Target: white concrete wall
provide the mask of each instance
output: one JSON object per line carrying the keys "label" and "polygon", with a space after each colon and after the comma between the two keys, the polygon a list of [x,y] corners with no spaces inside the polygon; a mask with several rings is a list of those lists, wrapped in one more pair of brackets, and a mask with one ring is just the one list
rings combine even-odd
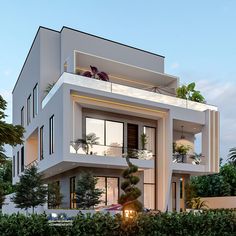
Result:
{"label": "white concrete wall", "polygon": [[[10,195],[6,195],[6,197],[4,203],[2,207],[2,213],[5,214],[9,214],[18,213],[25,214],[25,215],[33,213],[31,208],[27,210],[18,208],[16,208],[16,206],[11,200],[11,198],[15,195],[13,194],[8,194]],[[41,206],[35,207],[35,208],[34,212],[38,214],[43,214],[45,209],[46,209],[46,205]]]}
{"label": "white concrete wall", "polygon": [[81,51],[90,54],[120,62],[143,68],[144,68],[159,72],[164,73],[164,58],[160,56],[155,55],[125,46],[89,35],[66,28],[63,28],[61,32],[61,72],[63,72],[63,65],[65,61],[66,61],[68,57],[73,57],[72,51],[76,50]]}

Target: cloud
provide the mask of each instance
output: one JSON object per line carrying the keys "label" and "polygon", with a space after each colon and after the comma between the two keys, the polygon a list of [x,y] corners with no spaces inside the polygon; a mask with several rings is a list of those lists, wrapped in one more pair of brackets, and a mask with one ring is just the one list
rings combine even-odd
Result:
{"label": "cloud", "polygon": [[235,107],[236,101],[236,83],[232,81],[225,82],[201,80],[197,84],[197,89],[199,89],[205,97],[207,101],[207,103],[216,105],[219,109],[220,113],[220,138],[221,158],[227,159],[228,150],[232,147],[236,147],[236,111]]}
{"label": "cloud", "polygon": [[7,77],[11,75],[12,71],[9,69],[7,69],[3,71],[3,74]]}
{"label": "cloud", "polygon": [[175,62],[171,64],[170,68],[173,69],[178,69],[180,66],[178,62]]}

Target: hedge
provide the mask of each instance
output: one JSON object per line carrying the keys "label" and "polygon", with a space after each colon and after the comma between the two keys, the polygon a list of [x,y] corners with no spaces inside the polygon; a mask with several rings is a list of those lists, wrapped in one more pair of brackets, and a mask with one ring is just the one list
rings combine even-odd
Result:
{"label": "hedge", "polygon": [[213,236],[231,236],[236,235],[236,212],[233,210],[208,210],[201,213],[161,213],[157,214],[145,213],[139,214],[135,220],[123,221],[121,215],[112,216],[109,214],[98,213],[85,215],[81,213],[77,215],[73,221],[72,226],[51,226],[48,221],[46,215],[34,215],[26,216],[19,214],[15,214],[10,216],[6,215],[0,215],[0,236],[16,236],[20,235],[25,236],[31,235],[40,236],[49,236],[53,235],[68,236],[76,235],[81,236],[160,236],[158,235],[165,236],[196,236],[200,235]]}

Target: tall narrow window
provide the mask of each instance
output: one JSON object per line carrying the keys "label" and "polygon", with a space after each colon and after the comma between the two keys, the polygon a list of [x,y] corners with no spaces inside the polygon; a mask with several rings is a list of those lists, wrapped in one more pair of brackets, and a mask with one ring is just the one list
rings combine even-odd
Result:
{"label": "tall narrow window", "polygon": [[21,149],[21,172],[25,171],[24,170],[24,145]]}
{"label": "tall narrow window", "polygon": [[[156,199],[155,188],[156,184],[155,177],[155,169],[153,168],[145,170],[144,171],[144,194],[143,192],[144,198],[144,207],[152,209],[155,209],[155,197]],[[156,147],[156,128],[152,127],[144,127],[144,134],[146,134],[147,142],[145,146],[146,149],[150,152],[151,152],[153,157],[155,157]]]}
{"label": "tall narrow window", "polygon": [[33,89],[33,117],[37,117],[36,116],[38,113],[38,85],[37,83]]}
{"label": "tall narrow window", "polygon": [[49,154],[53,154],[54,152],[54,115],[50,117],[49,124]]}
{"label": "tall narrow window", "polygon": [[13,177],[15,177],[15,163],[16,165],[15,160],[15,156],[13,156],[13,168],[12,169],[13,173]]}
{"label": "tall narrow window", "polygon": [[17,153],[17,175],[19,175],[19,150]]}
{"label": "tall narrow window", "polygon": [[24,105],[21,110],[21,126],[25,127],[24,126]]}
{"label": "tall narrow window", "polygon": [[28,126],[31,121],[31,96],[30,94],[27,100],[27,124]]}
{"label": "tall narrow window", "polygon": [[44,127],[43,125],[40,129],[40,160],[43,160],[44,158]]}
{"label": "tall narrow window", "polygon": [[70,180],[70,208],[72,209],[76,208],[76,200],[75,185],[75,177],[71,177]]}

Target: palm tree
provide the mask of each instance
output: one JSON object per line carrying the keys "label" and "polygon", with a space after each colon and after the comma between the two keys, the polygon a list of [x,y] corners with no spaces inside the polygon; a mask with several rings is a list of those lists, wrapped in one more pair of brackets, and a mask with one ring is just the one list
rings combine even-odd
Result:
{"label": "palm tree", "polygon": [[236,147],[232,148],[229,150],[228,158],[229,156],[228,160],[230,160],[235,166],[236,164]]}
{"label": "palm tree", "polygon": [[191,199],[190,204],[192,209],[197,209],[197,210],[201,209],[205,209],[209,207],[208,206],[206,202],[207,201],[202,201],[200,197],[195,197],[197,198],[192,198],[192,201]]}
{"label": "palm tree", "polygon": [[73,148],[74,148],[76,152],[76,154],[81,147],[83,151],[87,154],[89,154],[89,149],[93,147],[93,145],[97,145],[100,143],[97,140],[100,138],[95,136],[97,135],[94,133],[89,133],[89,134],[85,136],[87,137],[84,139],[77,139],[76,141],[72,142]]}

